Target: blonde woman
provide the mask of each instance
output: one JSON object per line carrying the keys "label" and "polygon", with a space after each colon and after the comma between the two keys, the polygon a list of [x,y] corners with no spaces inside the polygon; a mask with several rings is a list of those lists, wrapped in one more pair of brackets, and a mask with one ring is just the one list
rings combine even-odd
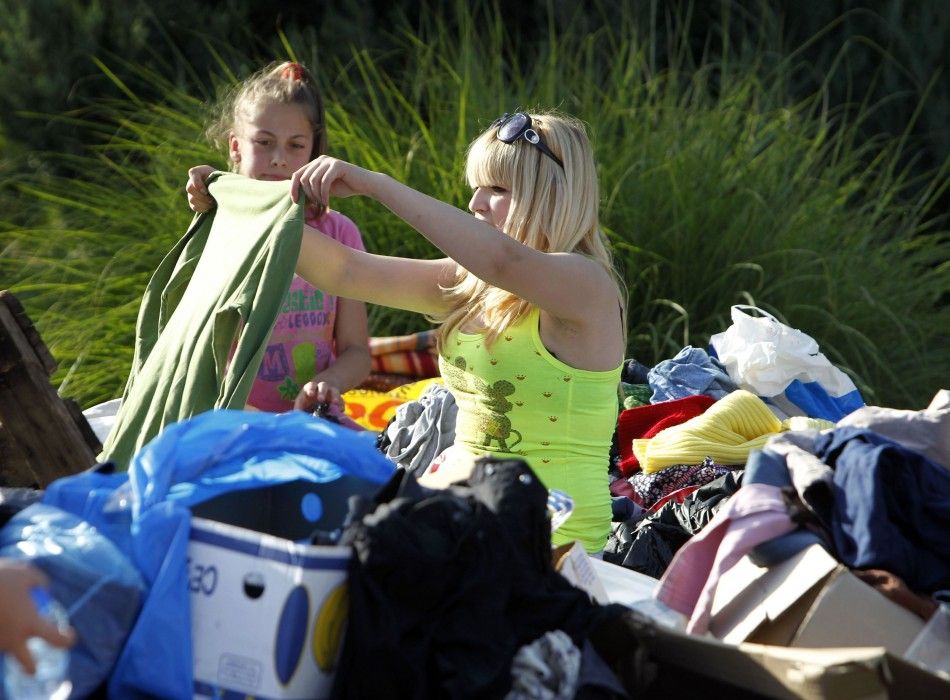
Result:
{"label": "blonde woman", "polygon": [[616,391],[625,350],[624,290],[598,222],[599,192],[592,149],[582,122],[563,115],[517,113],[500,117],[468,147],[466,176],[473,189],[468,214],[381,174],[321,155],[292,175],[291,196],[326,205],[332,197],[367,196],[381,202],[448,256],[434,261],[375,255],[349,248],[307,228],[296,272],[315,286],[345,297],[419,312],[440,323],[440,370],[459,407],[455,444],[430,466],[422,481],[438,485],[465,477],[474,457],[487,454],[524,458],[547,488],[564,491],[574,499],[574,513],[555,534],[554,543],[579,540],[590,553],[601,552],[609,532],[611,513],[607,476],[608,454],[617,415]]}

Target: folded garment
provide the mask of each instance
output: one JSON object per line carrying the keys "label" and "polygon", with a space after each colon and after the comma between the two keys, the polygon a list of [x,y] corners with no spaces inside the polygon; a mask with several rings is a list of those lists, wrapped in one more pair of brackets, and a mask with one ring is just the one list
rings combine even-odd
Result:
{"label": "folded garment", "polygon": [[681,424],[703,413],[716,401],[712,398],[704,395],[694,395],[689,397],[631,408],[621,412],[618,418],[618,445],[621,457],[620,469],[624,476],[632,476],[640,467],[638,456],[633,452],[632,446],[634,439],[651,438],[667,428]]}
{"label": "folded garment", "polygon": [[407,376],[419,379],[435,377],[439,376],[438,363],[436,348],[436,335],[434,329],[407,335],[373,337],[369,338],[369,349],[371,357],[371,370],[376,373]]}
{"label": "folded garment", "polygon": [[399,351],[420,351],[434,349],[436,345],[436,337],[435,330],[428,330],[406,335],[371,337],[369,341],[369,348],[371,356],[377,356]]}
{"label": "folded garment", "polygon": [[371,356],[371,370],[378,373],[396,374],[418,378],[427,378],[439,376],[437,355],[428,351],[415,351],[405,350],[391,352],[381,355]]}
{"label": "folded garment", "polygon": [[702,414],[683,423],[663,430],[650,439],[635,439],[632,448],[644,472],[651,473],[676,464],[698,463],[708,456],[716,463],[727,465],[740,465],[746,462],[751,450],[762,448],[771,435],[790,429],[823,428],[834,427],[832,422],[795,416],[781,423],[761,399],[746,390],[738,390],[717,401]]}

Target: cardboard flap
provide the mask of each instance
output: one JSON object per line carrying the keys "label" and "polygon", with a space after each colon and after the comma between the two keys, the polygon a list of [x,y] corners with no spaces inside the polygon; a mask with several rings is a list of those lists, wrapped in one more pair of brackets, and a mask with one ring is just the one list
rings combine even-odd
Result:
{"label": "cardboard flap", "polygon": [[656,624],[649,645],[650,656],[675,667],[682,667],[769,698],[801,698],[829,700],[868,700],[894,698],[909,698],[913,700],[950,697],[950,682],[890,654],[882,647],[819,649],[788,648],[748,643],[732,646],[710,638],[690,635]]}
{"label": "cardboard flap", "polygon": [[887,668],[889,659],[884,648],[793,649],[764,645],[744,643],[739,646],[743,652],[757,661],[799,697],[844,700],[849,698],[867,700],[888,698]]}
{"label": "cardboard flap", "polygon": [[818,648],[862,645],[885,647],[891,654],[902,655],[925,626],[923,621],[912,613],[891,601],[842,567],[822,589],[818,597],[801,623],[791,645],[798,647],[814,647]]}
{"label": "cardboard flap", "polygon": [[563,546],[554,550],[555,564],[555,569],[573,585],[584,591],[595,601],[600,604],[607,604],[609,600],[605,589],[592,566],[590,558],[580,543],[576,541],[572,544]]}
{"label": "cardboard flap", "polygon": [[817,594],[818,588],[840,564],[821,547],[814,544],[787,560],[769,568],[758,567],[746,556],[720,578],[714,599],[709,629],[713,635],[729,643],[737,643],[747,640],[764,623],[773,622],[810,592]]}
{"label": "cardboard flap", "polygon": [[607,600],[611,603],[625,604],[629,607],[637,607],[638,603],[652,600],[658,583],[657,579],[633,570],[595,558],[590,557],[589,562],[606,591]]}

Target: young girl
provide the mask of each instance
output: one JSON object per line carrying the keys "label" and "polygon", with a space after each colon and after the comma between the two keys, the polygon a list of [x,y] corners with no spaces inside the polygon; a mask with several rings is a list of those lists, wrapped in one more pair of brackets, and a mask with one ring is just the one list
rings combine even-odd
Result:
{"label": "young girl", "polygon": [[524,457],[547,488],[565,490],[574,500],[574,514],[555,534],[555,543],[579,539],[591,554],[602,551],[610,528],[611,512],[607,472],[609,447],[617,416],[617,390],[625,347],[624,291],[598,223],[598,185],[590,143],[581,122],[555,114],[515,113],[498,119],[470,145],[465,174],[474,191],[468,206],[474,217],[383,175],[322,155],[293,174],[290,196],[325,205],[332,196],[364,195],[378,200],[422,234],[449,257],[433,260],[404,259],[370,254],[344,246],[305,227],[297,273],[319,287],[347,297],[419,312],[440,322],[440,370],[458,405],[455,444],[430,466],[425,478],[444,483],[465,477],[475,456],[488,454]]}
{"label": "young girl", "polygon": [[[248,401],[249,407],[278,413],[295,408],[311,411],[328,406],[331,415],[342,416],[340,393],[356,386],[368,375],[370,364],[366,308],[364,303],[326,293],[295,276],[276,322]],[[238,86],[224,104],[219,118],[208,131],[213,141],[227,143],[232,169],[247,177],[264,180],[285,180],[314,158],[325,153],[327,146],[323,101],[312,76],[301,64],[288,62],[267,66]],[[307,207],[306,224],[329,238],[355,250],[365,250],[358,229],[350,219],[317,203]],[[191,168],[186,188],[192,210],[200,212],[215,206],[204,185],[214,168],[204,165]]]}

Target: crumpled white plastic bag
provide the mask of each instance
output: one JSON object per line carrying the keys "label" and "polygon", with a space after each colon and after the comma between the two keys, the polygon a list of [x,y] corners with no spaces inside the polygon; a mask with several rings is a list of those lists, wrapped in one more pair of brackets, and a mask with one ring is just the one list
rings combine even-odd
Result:
{"label": "crumpled white plastic bag", "polygon": [[[764,398],[781,397],[795,380],[812,387],[818,385],[832,400],[848,395],[852,396],[848,402],[863,405],[854,383],[847,374],[833,365],[819,349],[818,343],[810,336],[777,320],[774,316],[753,306],[735,305],[731,307],[732,325],[725,331],[714,335],[709,339],[711,347],[731,378],[738,386]],[[815,415],[833,420],[838,418],[826,415]],[[806,407],[804,415],[813,415]],[[746,311],[753,311],[760,315],[754,316]]]}

